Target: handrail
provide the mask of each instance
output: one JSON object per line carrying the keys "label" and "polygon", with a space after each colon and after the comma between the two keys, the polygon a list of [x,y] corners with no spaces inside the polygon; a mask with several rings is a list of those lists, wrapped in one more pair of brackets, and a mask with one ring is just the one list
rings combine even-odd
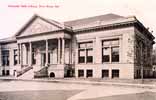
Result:
{"label": "handrail", "polygon": [[34,68],[31,66],[27,67],[26,67],[20,71],[17,71],[17,77],[21,76],[22,75],[28,71]]}

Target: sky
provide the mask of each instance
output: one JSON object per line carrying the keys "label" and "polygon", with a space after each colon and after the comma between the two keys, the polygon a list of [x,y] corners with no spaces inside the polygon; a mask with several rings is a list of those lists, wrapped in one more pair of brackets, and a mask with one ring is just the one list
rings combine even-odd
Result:
{"label": "sky", "polygon": [[0,3],[0,39],[12,36],[34,15],[32,14],[37,14],[43,17],[55,20],[61,22],[69,20],[79,19],[80,18],[89,17],[111,13],[117,14],[123,16],[135,16],[143,23],[145,27],[149,27],[150,29],[148,30],[153,31],[153,34],[156,38],[156,24],[155,26],[156,18],[156,0],[1,0]]}

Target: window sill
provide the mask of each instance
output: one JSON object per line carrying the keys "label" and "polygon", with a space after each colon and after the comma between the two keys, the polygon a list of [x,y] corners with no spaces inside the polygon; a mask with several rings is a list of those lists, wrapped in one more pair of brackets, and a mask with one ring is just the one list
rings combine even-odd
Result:
{"label": "window sill", "polygon": [[121,62],[102,62],[102,64],[119,64]]}
{"label": "window sill", "polygon": [[93,63],[77,63],[80,64],[95,64]]}

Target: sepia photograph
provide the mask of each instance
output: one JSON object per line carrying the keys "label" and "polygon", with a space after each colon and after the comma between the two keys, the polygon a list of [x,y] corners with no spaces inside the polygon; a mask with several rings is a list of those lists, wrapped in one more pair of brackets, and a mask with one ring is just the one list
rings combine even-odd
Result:
{"label": "sepia photograph", "polygon": [[0,2],[0,79],[0,100],[156,100],[156,46],[155,41],[156,33],[156,13],[155,15],[156,4],[156,0],[78,0],[4,0]]}

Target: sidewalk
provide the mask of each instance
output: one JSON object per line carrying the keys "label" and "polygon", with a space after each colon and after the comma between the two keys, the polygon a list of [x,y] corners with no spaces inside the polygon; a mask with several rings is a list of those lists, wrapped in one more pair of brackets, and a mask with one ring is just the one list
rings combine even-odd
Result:
{"label": "sidewalk", "polygon": [[29,81],[42,82],[46,82],[61,83],[77,84],[84,84],[99,85],[106,85],[121,86],[133,87],[144,88],[156,88],[156,80],[145,79],[144,82],[144,84],[142,84],[142,80],[136,79],[138,80],[127,80],[111,79],[83,79],[69,78],[59,79],[49,78],[45,78],[29,79],[20,79],[13,77],[0,77],[0,80],[7,80],[12,81],[10,80],[17,81]]}

